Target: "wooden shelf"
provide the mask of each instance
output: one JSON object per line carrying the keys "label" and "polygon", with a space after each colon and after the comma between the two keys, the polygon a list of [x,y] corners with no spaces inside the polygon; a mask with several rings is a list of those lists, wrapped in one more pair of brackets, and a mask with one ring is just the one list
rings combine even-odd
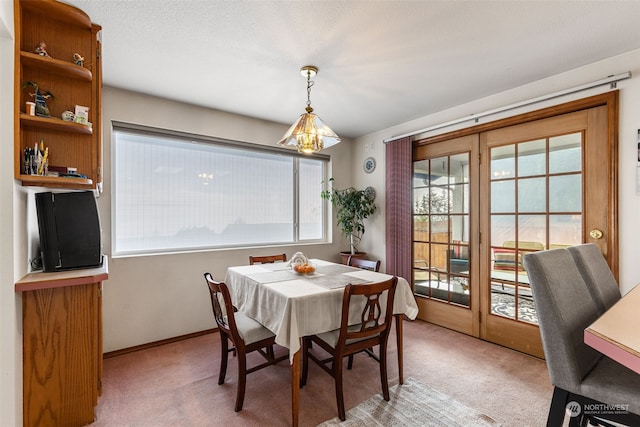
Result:
{"label": "wooden shelf", "polygon": [[90,82],[92,79],[92,74],[90,70],[86,68],[67,61],[63,61],[58,59],[43,56],[29,52],[21,51],[20,56],[23,66],[34,68],[66,77],[73,78]]}
{"label": "wooden shelf", "polygon": [[73,6],[63,3],[55,1],[23,1],[21,5],[22,8],[30,13],[43,15],[43,19],[52,19],[67,23],[76,26],[91,29],[92,23],[90,17],[81,10]]}
{"label": "wooden shelf", "polygon": [[22,292],[68,286],[73,286],[101,282],[108,279],[108,271],[107,256],[102,256],[102,265],[94,267],[56,272],[48,272],[38,271],[27,274],[15,283],[15,292]]}
{"label": "wooden shelf", "polygon": [[20,115],[20,122],[22,126],[32,127],[36,128],[52,130],[63,132],[90,135],[92,134],[92,127],[73,122],[68,122],[51,117],[32,116],[22,113]]}
{"label": "wooden shelf", "polygon": [[90,179],[67,177],[58,177],[35,175],[20,174],[19,178],[23,186],[35,186],[55,188],[85,188],[89,189],[93,188],[93,181]]}

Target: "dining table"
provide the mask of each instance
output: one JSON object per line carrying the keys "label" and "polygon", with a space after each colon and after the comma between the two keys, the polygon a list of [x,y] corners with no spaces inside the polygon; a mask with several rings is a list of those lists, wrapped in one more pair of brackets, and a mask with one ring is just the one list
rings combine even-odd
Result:
{"label": "dining table", "polygon": [[[310,264],[315,267],[315,272],[304,274],[297,273],[288,262],[234,266],[227,269],[225,281],[229,289],[234,306],[240,311],[259,322],[275,334],[275,343],[289,349],[291,374],[292,426],[298,426],[301,359],[301,337],[339,329],[341,320],[342,301],[345,285],[350,284],[372,283],[388,280],[392,275],[353,267],[320,259],[310,259]],[[399,277],[394,298],[393,309],[396,331],[399,383],[403,383],[402,325],[404,316],[412,320],[416,318],[419,309],[408,281]],[[358,314],[354,313],[353,322],[357,322]]]}
{"label": "dining table", "polygon": [[584,330],[584,342],[610,358],[640,374],[640,330],[638,326],[640,322],[640,285],[636,285],[631,291],[626,294]]}

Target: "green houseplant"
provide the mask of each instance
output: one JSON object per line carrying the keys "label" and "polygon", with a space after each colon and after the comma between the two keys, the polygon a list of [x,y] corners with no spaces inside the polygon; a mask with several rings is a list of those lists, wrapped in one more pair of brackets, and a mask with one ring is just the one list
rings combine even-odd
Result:
{"label": "green houseplant", "polygon": [[364,220],[373,214],[377,208],[374,202],[374,195],[365,190],[357,190],[352,187],[344,189],[336,189],[333,185],[333,177],[329,181],[330,188],[324,190],[320,193],[322,198],[331,202],[333,206],[337,208],[337,222],[345,238],[349,239],[350,251],[350,255],[355,255],[358,251],[357,247],[365,231]]}

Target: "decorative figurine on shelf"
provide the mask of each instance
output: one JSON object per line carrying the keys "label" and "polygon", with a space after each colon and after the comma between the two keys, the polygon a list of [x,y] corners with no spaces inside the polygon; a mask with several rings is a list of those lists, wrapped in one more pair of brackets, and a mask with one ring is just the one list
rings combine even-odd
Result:
{"label": "decorative figurine on shelf", "polygon": [[74,63],[79,66],[84,66],[84,62],[85,58],[78,53],[74,53],[73,58]]}
{"label": "decorative figurine on shelf", "polygon": [[50,57],[46,50],[46,43],[43,41],[41,41],[35,49],[35,51],[38,55],[46,57]]}
{"label": "decorative figurine on shelf", "polygon": [[35,93],[31,93],[29,94],[35,98],[35,112],[37,116],[48,117],[50,116],[49,110],[46,104],[46,100],[50,98],[55,99],[52,93],[48,91],[41,91],[36,82],[28,81],[24,83],[24,87],[31,87],[35,89]]}

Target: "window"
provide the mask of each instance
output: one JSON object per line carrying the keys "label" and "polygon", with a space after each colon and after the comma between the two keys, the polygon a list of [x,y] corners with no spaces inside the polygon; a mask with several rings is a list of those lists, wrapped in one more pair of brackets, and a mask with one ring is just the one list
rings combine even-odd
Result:
{"label": "window", "polygon": [[113,122],[113,204],[112,208],[113,256],[197,250],[212,248],[242,247],[317,241],[325,241],[325,206],[320,195],[327,173],[328,155],[305,156],[286,150],[172,131]]}

